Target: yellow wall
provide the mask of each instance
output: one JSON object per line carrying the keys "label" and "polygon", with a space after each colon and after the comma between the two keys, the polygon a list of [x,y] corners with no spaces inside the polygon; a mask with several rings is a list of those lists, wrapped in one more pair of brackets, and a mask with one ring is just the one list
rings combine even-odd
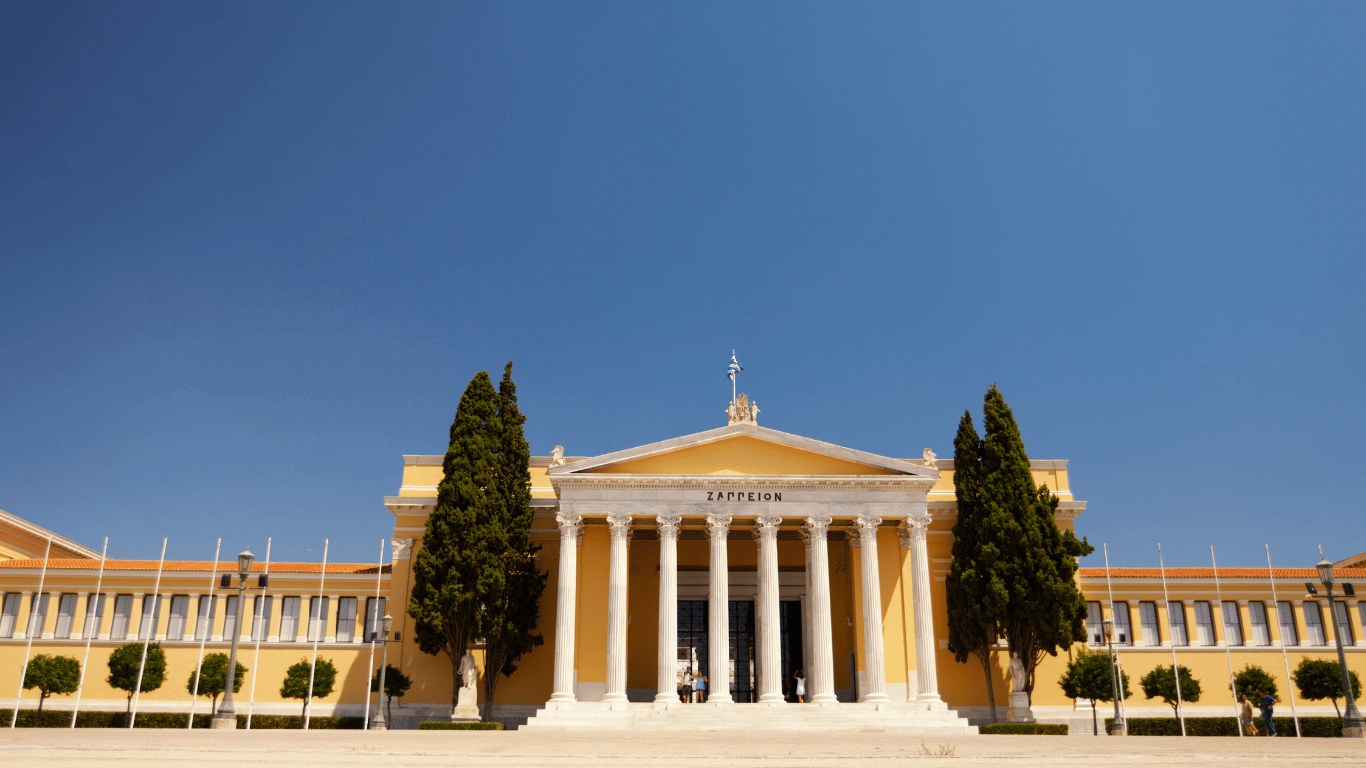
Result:
{"label": "yellow wall", "polygon": [[891,470],[860,464],[809,452],[743,435],[620,463],[588,471],[606,473],[670,474],[688,475],[885,475],[902,474]]}

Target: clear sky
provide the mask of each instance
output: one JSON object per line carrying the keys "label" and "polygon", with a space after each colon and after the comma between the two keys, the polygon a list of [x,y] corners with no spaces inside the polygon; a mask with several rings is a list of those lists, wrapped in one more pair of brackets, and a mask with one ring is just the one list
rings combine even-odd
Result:
{"label": "clear sky", "polygon": [[761,425],[880,454],[916,458],[926,446],[948,458],[958,418],[999,381],[1034,458],[1070,458],[1074,492],[1090,503],[1077,528],[1124,566],[1155,565],[1159,540],[1170,564],[1208,566],[1211,543],[1225,564],[1263,565],[1266,542],[1280,566],[1366,551],[1362,290],[1366,280],[1366,3],[1222,3],[202,3],[163,3],[4,2],[0,15],[0,508],[120,557],[155,557],[165,535],[170,558],[201,559],[274,540],[275,559],[318,559],[328,537],[332,560],[373,561],[393,524],[381,497],[398,493],[402,454],[442,453],[459,395],[473,374],[512,361],[533,453],[600,454],[724,425],[731,348],[745,367],[740,388],[762,405]]}

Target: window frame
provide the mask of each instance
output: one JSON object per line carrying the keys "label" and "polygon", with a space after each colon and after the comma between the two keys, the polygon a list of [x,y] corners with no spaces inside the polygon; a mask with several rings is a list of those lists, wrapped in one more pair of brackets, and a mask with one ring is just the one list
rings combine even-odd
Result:
{"label": "window frame", "polygon": [[[279,633],[279,641],[293,643],[298,641],[299,635],[298,631],[302,600],[301,596],[282,596],[281,605]],[[287,626],[291,629],[289,633],[284,632]]]}
{"label": "window frame", "polygon": [[[1298,647],[1302,642],[1295,613],[1293,601],[1277,601],[1277,617],[1281,643],[1283,647]],[[1288,643],[1286,636],[1288,628],[1290,636]],[[1286,618],[1290,619],[1287,625]]]}
{"label": "window frame", "polygon": [[[1332,604],[1335,621],[1334,628],[1335,638],[1339,632],[1345,633],[1341,638],[1342,646],[1347,647],[1353,647],[1356,641],[1355,634],[1350,621],[1350,610],[1345,602],[1335,599]],[[1339,607],[1341,610],[1341,616],[1337,616]]]}
{"label": "window frame", "polygon": [[1100,647],[1104,645],[1103,626],[1103,609],[1101,601],[1087,601],[1088,612],[1085,624],[1088,638],[1088,645],[1092,647]]}
{"label": "window frame", "polygon": [[1111,610],[1114,629],[1114,644],[1122,646],[1134,646],[1132,627],[1132,619],[1129,602],[1121,600],[1111,601]]}
{"label": "window frame", "polygon": [[1229,647],[1242,647],[1245,643],[1242,628],[1240,605],[1235,601],[1231,600],[1221,601],[1221,615],[1225,645]]}
{"label": "window frame", "polygon": [[1162,643],[1159,614],[1156,601],[1139,601],[1139,621],[1143,636],[1143,646],[1148,647],[1160,647]]}
{"label": "window frame", "polygon": [[306,638],[307,642],[324,642],[326,638],[327,623],[329,615],[329,596],[311,596],[309,602],[308,625]]}
{"label": "window frame", "polygon": [[76,608],[79,596],[75,593],[60,593],[58,599],[58,611],[57,620],[54,626],[54,639],[70,639],[74,628]]}
{"label": "window frame", "polygon": [[1271,645],[1271,639],[1269,623],[1265,601],[1254,600],[1248,602],[1248,619],[1250,632],[1252,636],[1250,644],[1256,647],[1266,647]]}
{"label": "window frame", "polygon": [[0,602],[0,638],[13,638],[18,626],[17,618],[22,602],[22,594],[18,592],[9,592],[4,594],[3,598]]}
{"label": "window frame", "polygon": [[[1305,600],[1302,604],[1302,609],[1308,642],[1307,645],[1311,647],[1326,647],[1328,644],[1321,606],[1317,600]],[[1311,607],[1312,609],[1312,621],[1311,618]]]}
{"label": "window frame", "polygon": [[1168,615],[1169,637],[1173,646],[1180,647],[1190,647],[1189,627],[1184,603],[1178,599],[1177,601],[1168,601]]}
{"label": "window frame", "polygon": [[356,621],[358,602],[357,598],[353,596],[343,596],[338,598],[334,632],[335,641],[339,643],[344,642],[350,643],[356,641]]}
{"label": "window frame", "polygon": [[273,608],[274,596],[268,595],[256,595],[253,600],[252,619],[250,637],[252,641],[257,642],[266,641],[270,636],[269,631],[273,616]]}
{"label": "window frame", "polygon": [[172,594],[170,599],[168,624],[166,634],[166,641],[183,641],[188,620],[189,604],[189,594]]}
{"label": "window frame", "polygon": [[[126,641],[131,634],[130,629],[132,622],[134,595],[130,593],[115,594],[113,618],[112,619],[110,640]],[[122,632],[114,631],[121,626]]]}
{"label": "window frame", "polygon": [[[161,608],[162,598],[161,594],[146,594],[143,598],[142,608],[137,633],[137,641],[156,640],[156,631],[158,627]],[[150,617],[148,611],[149,602],[152,608]]]}
{"label": "window frame", "polygon": [[92,593],[87,598],[86,608],[84,612],[84,621],[81,632],[83,638],[95,638],[99,636],[106,605],[106,593]]}
{"label": "window frame", "polygon": [[1218,643],[1218,638],[1215,629],[1211,601],[1193,601],[1198,642],[1196,647],[1215,647]]}

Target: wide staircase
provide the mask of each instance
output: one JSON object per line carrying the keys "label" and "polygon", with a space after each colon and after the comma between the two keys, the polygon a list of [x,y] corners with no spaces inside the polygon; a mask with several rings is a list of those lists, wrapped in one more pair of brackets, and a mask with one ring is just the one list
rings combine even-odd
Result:
{"label": "wide staircase", "polygon": [[788,731],[817,732],[874,732],[919,735],[976,734],[978,729],[949,709],[929,709],[922,705],[883,703],[843,703],[831,705],[797,704],[683,704],[572,702],[546,704],[520,729],[532,731]]}

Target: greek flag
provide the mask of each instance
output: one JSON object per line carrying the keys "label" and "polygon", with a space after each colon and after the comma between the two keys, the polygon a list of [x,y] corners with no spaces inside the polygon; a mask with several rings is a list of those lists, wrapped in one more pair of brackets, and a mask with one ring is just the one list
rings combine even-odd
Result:
{"label": "greek flag", "polygon": [[738,363],[736,359],[735,351],[733,350],[731,363],[728,367],[728,377],[733,383],[735,380],[735,374],[744,370]]}

